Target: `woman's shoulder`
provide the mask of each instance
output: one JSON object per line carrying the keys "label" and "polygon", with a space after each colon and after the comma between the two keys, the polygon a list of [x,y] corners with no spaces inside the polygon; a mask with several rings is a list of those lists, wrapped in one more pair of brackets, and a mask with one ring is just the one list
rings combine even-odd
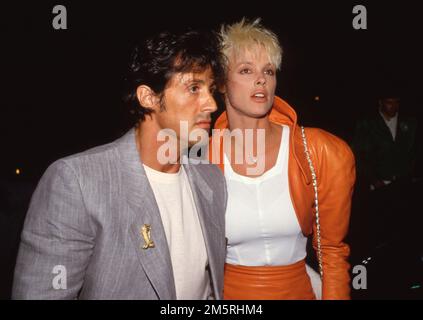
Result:
{"label": "woman's shoulder", "polygon": [[352,151],[350,147],[344,140],[337,136],[325,130],[318,128],[306,127],[305,132],[307,142],[310,146],[310,148],[318,152],[319,154],[327,156],[331,156],[336,158],[340,158],[344,160],[348,160],[354,162],[354,156]]}

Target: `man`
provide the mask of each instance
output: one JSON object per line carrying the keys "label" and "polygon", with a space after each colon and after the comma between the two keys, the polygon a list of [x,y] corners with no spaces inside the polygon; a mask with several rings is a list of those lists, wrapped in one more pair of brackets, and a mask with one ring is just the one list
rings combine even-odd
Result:
{"label": "man", "polygon": [[[224,216],[226,204],[226,188],[223,176],[217,166],[202,164],[180,164],[180,154],[185,152],[184,147],[198,142],[188,138],[206,132],[210,126],[210,114],[217,109],[212,93],[221,74],[217,47],[208,35],[192,31],[181,35],[163,33],[150,39],[137,47],[133,54],[127,79],[129,91],[127,98],[139,116],[138,124],[124,136],[114,142],[59,160],[50,166],[42,178],[33,196],[24,226],[14,277],[13,299],[220,299],[222,295],[224,261],[225,257]],[[178,147],[176,161],[164,162],[160,147],[169,142]],[[157,138],[164,133],[168,136],[166,141]],[[188,128],[185,133],[179,128]]]}
{"label": "man", "polygon": [[[400,112],[400,99],[396,94],[388,93],[380,97],[378,110],[372,115],[358,122],[356,128],[352,147],[356,157],[359,186],[356,191],[357,205],[355,220],[352,225],[357,227],[352,229],[351,234],[357,234],[356,246],[365,250],[363,254],[367,256],[369,251],[384,247],[389,243],[405,243],[404,240],[419,234],[412,231],[413,227],[422,224],[417,223],[419,218],[413,206],[417,198],[412,196],[416,187],[412,182],[415,174],[414,168],[416,160],[417,138],[417,122],[415,118],[406,116]],[[410,248],[415,241],[410,241],[404,246]]]}
{"label": "man", "polygon": [[371,190],[377,189],[390,184],[396,180],[409,178],[412,176],[416,153],[416,144],[415,144],[417,124],[415,119],[399,115],[399,109],[400,101],[398,97],[392,94],[383,96],[379,101],[379,109],[377,113],[357,123],[353,144],[353,149],[356,156],[359,177],[365,186]]}

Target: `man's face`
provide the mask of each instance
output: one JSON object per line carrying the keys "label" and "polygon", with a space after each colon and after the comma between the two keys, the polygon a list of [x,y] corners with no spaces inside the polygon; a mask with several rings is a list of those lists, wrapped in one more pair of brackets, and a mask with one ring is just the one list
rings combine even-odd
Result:
{"label": "man's face", "polygon": [[391,117],[394,117],[397,113],[399,109],[399,99],[397,98],[385,98],[380,100],[381,110],[382,112]]}
{"label": "man's face", "polygon": [[[181,122],[188,123],[188,135],[195,130],[202,130],[208,133],[211,123],[211,114],[217,110],[217,106],[213,96],[215,85],[213,74],[209,67],[205,71],[201,72],[176,73],[171,77],[165,90],[164,89],[163,104],[166,110],[158,111],[155,114],[160,129],[172,129],[176,134],[178,140],[184,140],[188,138],[181,132],[180,127]],[[188,141],[188,145],[192,145],[198,141]]]}
{"label": "man's face", "polygon": [[228,109],[233,109],[238,113],[250,117],[258,118],[266,115],[273,105],[274,96],[276,85],[276,68],[272,63],[266,50],[263,46],[258,45],[250,50],[240,51],[235,57],[234,53],[229,60],[226,87],[226,105]]}

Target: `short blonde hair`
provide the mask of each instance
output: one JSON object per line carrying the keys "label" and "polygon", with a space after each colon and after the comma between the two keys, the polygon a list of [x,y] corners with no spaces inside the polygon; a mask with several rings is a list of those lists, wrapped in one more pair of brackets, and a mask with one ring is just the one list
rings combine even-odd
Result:
{"label": "short blonde hair", "polygon": [[236,23],[229,25],[222,25],[219,33],[221,49],[224,57],[223,64],[227,70],[228,64],[228,60],[231,53],[236,55],[239,51],[252,49],[255,45],[262,45],[266,50],[271,61],[278,70],[280,69],[282,60],[282,49],[276,34],[270,30],[265,28],[260,22],[260,17],[251,22],[247,21],[244,17],[242,20]]}

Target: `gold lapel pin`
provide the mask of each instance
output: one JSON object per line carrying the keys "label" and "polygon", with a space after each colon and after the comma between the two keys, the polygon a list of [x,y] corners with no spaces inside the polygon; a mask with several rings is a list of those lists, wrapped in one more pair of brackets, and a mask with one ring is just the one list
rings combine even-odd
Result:
{"label": "gold lapel pin", "polygon": [[154,242],[151,239],[151,225],[147,224],[144,224],[141,229],[141,233],[143,237],[145,243],[142,248],[145,249],[154,248],[155,246]]}

